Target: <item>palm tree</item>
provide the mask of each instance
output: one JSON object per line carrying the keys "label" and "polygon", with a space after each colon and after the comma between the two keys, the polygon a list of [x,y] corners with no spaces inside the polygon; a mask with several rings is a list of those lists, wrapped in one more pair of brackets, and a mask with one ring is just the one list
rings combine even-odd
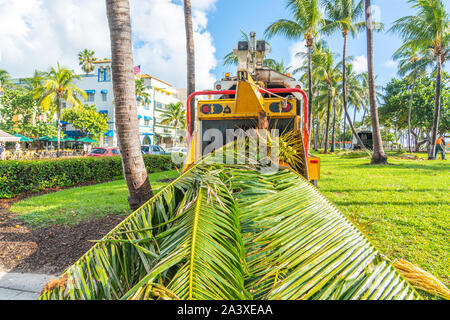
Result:
{"label": "palm tree", "polygon": [[2,92],[12,86],[11,78],[8,72],[5,70],[0,69],[0,92]]}
{"label": "palm tree", "polygon": [[412,152],[411,134],[412,134],[411,122],[412,110],[415,88],[418,80],[426,74],[427,66],[433,63],[434,58],[429,55],[421,55],[421,54],[418,48],[410,47],[409,46],[405,47],[403,46],[393,56],[394,60],[399,60],[399,68],[398,72],[401,77],[407,76],[407,78],[411,83],[408,117],[408,146],[409,152]]}
{"label": "palm tree", "polygon": [[177,136],[177,128],[186,129],[187,124],[186,119],[186,111],[184,105],[180,102],[176,103],[171,103],[167,105],[167,110],[162,116],[161,124],[168,125],[172,126],[175,132],[174,135],[174,144]]}
{"label": "palm tree", "polygon": [[315,39],[322,28],[323,23],[322,14],[319,7],[319,0],[287,0],[287,7],[291,12],[293,16],[293,20],[281,19],[269,26],[265,31],[265,35],[270,38],[276,35],[282,35],[289,39],[299,40],[303,38],[306,42],[306,46],[308,51],[308,98],[309,107],[308,105],[309,120],[308,131],[311,131],[312,99],[313,101],[312,76],[312,49]]}
{"label": "palm tree", "polygon": [[[194,34],[192,21],[192,17],[191,0],[184,0],[184,10],[185,22],[186,38],[187,60],[187,95],[189,96],[195,92],[195,85],[196,87],[195,78],[195,51]],[[195,111],[195,105],[191,103],[191,111],[190,109],[192,119],[194,119]],[[192,125],[190,134],[192,134],[195,127],[196,126]]]}
{"label": "palm tree", "polygon": [[[342,62],[343,77],[342,82],[342,97],[343,101],[344,115],[349,123],[352,130],[353,135],[357,140],[359,145],[364,149],[364,145],[357,133],[352,122],[348,111],[347,82],[346,72],[347,68],[347,50],[348,34],[355,36],[364,25],[362,22],[357,23],[357,19],[362,15],[363,4],[362,1],[355,5],[355,0],[325,0],[323,1],[327,18],[325,20],[325,26],[323,30],[326,34],[331,34],[338,30],[341,32],[344,40]],[[376,26],[381,29],[381,24],[377,24]]]}
{"label": "palm tree", "polygon": [[86,73],[86,75],[90,73],[94,70],[95,67],[93,63],[97,60],[95,57],[95,52],[91,50],[85,49],[78,54],[79,64],[84,72]]}
{"label": "palm tree", "polygon": [[133,211],[139,208],[153,196],[153,192],[148,177],[145,165],[140,148],[138,117],[136,104],[135,79],[133,71],[133,60],[131,34],[130,11],[129,0],[107,0],[106,3],[110,34],[112,58],[112,69],[115,103],[116,124],[124,174],[130,195],[129,200],[130,207]]}
{"label": "palm tree", "polygon": [[372,18],[371,4],[371,0],[365,0],[366,27],[367,39],[368,70],[369,90],[369,95],[371,114],[373,141],[373,152],[371,162],[371,164],[387,164],[387,156],[384,151],[381,135],[378,114],[376,95],[376,90],[373,59],[374,57],[373,48],[374,50],[373,41],[373,28],[374,26]]}
{"label": "palm tree", "polygon": [[289,73],[292,68],[293,67],[285,65],[284,60],[279,61],[279,62],[273,59],[266,59],[264,62],[264,66],[271,68],[271,69],[280,73],[285,74]]}
{"label": "palm tree", "polygon": [[422,52],[432,49],[436,63],[436,82],[435,109],[430,152],[428,156],[430,160],[435,159],[435,152],[437,135],[439,124],[441,104],[441,77],[443,63],[450,50],[450,23],[449,16],[441,0],[409,0],[413,8],[418,9],[417,15],[403,17],[395,21],[391,31],[396,32],[400,35],[404,42],[404,47],[408,47],[415,48]]}
{"label": "palm tree", "polygon": [[72,71],[64,67],[61,67],[58,62],[57,68],[51,67],[49,71],[43,74],[42,79],[43,77],[42,85],[38,87],[34,90],[34,98],[37,99],[38,104],[46,111],[50,111],[57,116],[57,155],[60,155],[61,123],[61,117],[63,105],[64,102],[75,107],[83,106],[79,98],[87,99],[87,93],[78,87],[73,83],[81,78]]}
{"label": "palm tree", "polygon": [[135,79],[135,85],[136,99],[138,100],[142,100],[144,105],[148,105],[147,104],[151,97],[149,93],[147,91],[147,87],[146,87],[144,79]]}

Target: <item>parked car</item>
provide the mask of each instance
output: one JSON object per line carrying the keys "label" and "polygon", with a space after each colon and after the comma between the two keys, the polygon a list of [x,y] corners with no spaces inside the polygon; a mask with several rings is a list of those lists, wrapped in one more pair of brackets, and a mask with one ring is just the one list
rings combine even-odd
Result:
{"label": "parked car", "polygon": [[90,157],[104,157],[119,156],[120,154],[120,149],[118,148],[94,148],[85,156]]}
{"label": "parked car", "polygon": [[167,150],[167,154],[169,154],[169,155],[173,153],[181,153],[186,156],[188,151],[186,147],[172,147],[174,148],[170,148]]}
{"label": "parked car", "polygon": [[153,146],[141,146],[141,152],[144,154],[163,155],[166,155],[166,153],[164,149],[160,146],[156,145],[151,145]]}

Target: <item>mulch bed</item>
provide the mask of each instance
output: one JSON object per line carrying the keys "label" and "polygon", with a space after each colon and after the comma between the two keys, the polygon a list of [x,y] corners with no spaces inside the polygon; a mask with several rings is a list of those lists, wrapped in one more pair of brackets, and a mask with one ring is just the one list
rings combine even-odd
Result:
{"label": "mulch bed", "polygon": [[60,274],[68,267],[74,263],[95,244],[92,240],[99,240],[123,220],[117,216],[108,216],[98,220],[85,221],[73,226],[57,225],[44,228],[39,228],[33,229],[22,221],[15,219],[14,214],[8,211],[4,200],[0,207],[0,269],[16,272],[29,272],[47,274]]}

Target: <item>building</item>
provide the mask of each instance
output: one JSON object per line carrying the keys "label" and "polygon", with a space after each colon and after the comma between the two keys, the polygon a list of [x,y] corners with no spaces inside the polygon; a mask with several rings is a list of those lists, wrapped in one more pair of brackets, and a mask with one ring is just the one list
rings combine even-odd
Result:
{"label": "building", "polygon": [[[147,88],[146,93],[149,95],[150,99],[146,101],[140,97],[137,98],[137,107],[139,123],[140,141],[142,145],[159,144],[168,147],[179,144],[178,139],[174,142],[175,131],[172,127],[161,124],[162,115],[167,109],[167,104],[180,102],[183,97],[182,90],[178,90],[169,84],[152,76],[144,74],[145,75],[137,75],[137,78],[144,79],[144,83]],[[103,146],[114,147],[118,145],[115,122],[114,94],[113,90],[111,66],[111,60],[101,60],[94,63],[95,67],[92,74],[82,75],[82,79],[77,81],[76,85],[88,93],[87,104],[95,104],[99,112],[107,115],[109,128],[99,143]],[[178,130],[177,137],[184,136],[185,132]],[[66,132],[70,135],[74,133],[69,126]]]}

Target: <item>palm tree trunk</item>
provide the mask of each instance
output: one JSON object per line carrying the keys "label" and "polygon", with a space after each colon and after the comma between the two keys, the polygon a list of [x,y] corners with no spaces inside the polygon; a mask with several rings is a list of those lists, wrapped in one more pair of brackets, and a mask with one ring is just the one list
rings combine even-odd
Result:
{"label": "palm tree trunk", "polygon": [[433,125],[431,141],[431,154],[429,154],[428,159],[430,160],[434,160],[436,159],[435,154],[436,147],[437,133],[439,128],[440,112],[441,89],[441,79],[442,65],[441,54],[439,54],[437,58],[437,76],[436,85],[435,108],[434,121]]}
{"label": "palm tree trunk", "polygon": [[328,153],[329,141],[329,125],[330,121],[331,103],[331,98],[330,89],[330,85],[328,85],[328,97],[327,116],[326,126],[325,137],[325,141],[324,154],[326,154]]}
{"label": "palm tree trunk", "polygon": [[[312,37],[307,39],[308,57],[308,109],[308,132],[312,133],[311,132],[312,116],[312,102],[313,98],[312,85],[312,51],[313,41]],[[311,133],[309,136],[309,146],[311,143]]]}
{"label": "palm tree trunk", "polygon": [[369,98],[370,102],[372,123],[373,137],[373,152],[372,157],[371,164],[387,164],[387,157],[384,151],[381,135],[378,114],[376,96],[375,79],[374,75],[373,52],[373,25],[371,7],[371,0],[365,0],[366,25],[367,41],[368,66]]}
{"label": "palm tree trunk", "polygon": [[57,116],[57,152],[56,156],[59,157],[60,157],[60,152],[61,134],[61,118],[62,102],[62,98],[60,97],[58,97]]}
{"label": "palm tree trunk", "polygon": [[[192,18],[191,0],[184,0],[184,10],[185,20],[186,38],[187,60],[187,95],[189,96],[195,92],[195,51],[194,36]],[[194,130],[195,109],[195,105],[196,104],[192,103],[190,113],[191,111],[191,119],[192,123],[190,135]]]}
{"label": "palm tree trunk", "polygon": [[[344,111],[345,115],[344,116],[348,121],[352,131],[354,137],[355,137],[362,149],[366,149],[362,141],[356,131],[349,115],[347,105],[347,100],[346,79],[346,63],[347,41],[347,36],[348,36],[346,32],[343,32],[344,39],[343,58],[343,101]],[[344,150],[345,148],[345,140],[344,142]],[[345,126],[344,128],[344,133],[345,131]]]}
{"label": "palm tree trunk", "polygon": [[332,141],[331,152],[335,152],[336,146],[335,136],[336,122],[336,112],[335,97],[333,97],[333,124],[332,137]]}
{"label": "palm tree trunk", "polygon": [[412,152],[411,135],[411,123],[412,109],[414,94],[416,82],[414,79],[413,85],[411,89],[410,99],[409,102],[408,121],[408,148],[410,153]]}
{"label": "palm tree trunk", "polygon": [[344,114],[343,130],[342,143],[342,149],[345,150],[345,146],[346,134],[346,118]]}
{"label": "palm tree trunk", "polygon": [[365,107],[364,106],[364,111],[362,119],[362,126],[364,126],[365,116],[366,118],[366,113],[367,111]]}
{"label": "palm tree trunk", "polygon": [[130,195],[128,200],[131,209],[135,211],[153,197],[153,192],[148,177],[146,169],[140,148],[138,120],[135,91],[135,82],[133,70],[133,60],[131,36],[130,9],[129,0],[106,0],[107,12],[109,24],[111,44],[113,85],[115,98],[115,104],[116,124],[124,174]]}

